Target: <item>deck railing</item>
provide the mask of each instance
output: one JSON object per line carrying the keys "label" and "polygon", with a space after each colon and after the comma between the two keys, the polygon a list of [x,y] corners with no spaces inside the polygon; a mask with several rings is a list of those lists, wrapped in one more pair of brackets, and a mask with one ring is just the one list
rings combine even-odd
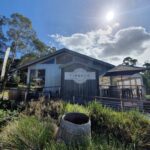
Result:
{"label": "deck railing", "polygon": [[95,97],[95,99],[101,103],[102,103],[102,105],[110,107],[118,110],[122,110],[137,109],[144,112],[150,112],[150,101],[146,100],[145,97],[145,90],[144,86],[125,85],[115,86],[105,85],[101,85],[99,89],[100,91],[100,95]]}
{"label": "deck railing", "polygon": [[100,84],[99,89],[100,93],[99,91],[101,97],[108,97],[117,98],[132,99],[143,99],[143,98],[145,94],[145,90],[144,86],[141,86],[127,85],[112,86],[108,85],[101,85]]}

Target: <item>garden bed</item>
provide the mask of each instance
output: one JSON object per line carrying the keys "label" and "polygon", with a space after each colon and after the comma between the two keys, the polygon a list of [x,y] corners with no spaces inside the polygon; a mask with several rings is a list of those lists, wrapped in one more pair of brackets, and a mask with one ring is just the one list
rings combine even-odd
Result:
{"label": "garden bed", "polygon": [[61,118],[63,114],[70,112],[79,112],[83,113],[87,115],[91,118],[92,130],[92,141],[86,150],[96,150],[94,149],[103,150],[107,149],[116,150],[146,150],[150,149],[150,135],[150,120],[143,114],[137,111],[121,112],[117,112],[111,109],[103,107],[102,105],[97,102],[92,102],[85,106],[75,104],[65,103],[61,101],[47,101],[41,100],[37,102],[31,102],[25,110],[17,117],[8,121],[5,125],[1,127],[0,138],[0,143],[3,149],[7,149],[11,148],[18,149],[35,149],[58,150],[64,150],[68,149],[71,150],[86,149],[80,145],[73,145],[70,147],[62,143],[57,143],[56,138],[57,128],[59,127]]}

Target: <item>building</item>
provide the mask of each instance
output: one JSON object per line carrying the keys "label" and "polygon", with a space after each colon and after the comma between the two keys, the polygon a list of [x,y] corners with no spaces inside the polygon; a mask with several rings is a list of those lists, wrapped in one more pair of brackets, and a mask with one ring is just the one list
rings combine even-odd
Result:
{"label": "building", "polygon": [[142,76],[139,72],[141,72],[145,71],[145,68],[139,67],[122,65],[118,65],[105,73],[104,75],[100,77],[99,84],[101,85],[100,90],[101,88],[101,97],[103,97],[104,96],[113,98],[112,97],[116,98],[121,96],[122,98],[129,99],[136,99],[138,100],[143,98],[145,94],[145,89]]}
{"label": "building", "polygon": [[44,92],[49,92],[53,95],[61,95],[61,97],[67,100],[73,101],[77,101],[77,102],[86,100],[98,95],[99,95],[99,77],[106,72],[114,67],[114,65],[104,62],[70,50],[64,48],[53,53],[26,64],[18,67],[19,70],[22,70],[27,69],[27,84],[30,85],[35,84],[35,83],[41,86],[42,86]]}

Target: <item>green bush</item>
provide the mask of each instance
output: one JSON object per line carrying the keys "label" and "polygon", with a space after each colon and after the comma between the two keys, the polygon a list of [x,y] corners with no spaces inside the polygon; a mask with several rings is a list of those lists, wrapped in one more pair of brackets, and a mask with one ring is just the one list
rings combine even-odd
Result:
{"label": "green bush", "polygon": [[18,112],[17,111],[13,111],[5,110],[0,109],[0,130],[1,132],[1,128],[9,121],[15,118],[18,114]]}
{"label": "green bush", "polygon": [[[109,108],[106,108],[97,102],[94,102],[89,104],[90,115],[92,124],[92,131],[97,134],[104,134],[107,136],[108,140],[112,137],[116,138],[117,139],[121,142],[127,145],[130,143],[131,143],[139,148],[141,143],[142,145],[142,147],[147,147],[149,144],[149,149],[150,147],[150,141],[148,139],[150,132],[149,133],[150,125],[150,120],[149,120],[143,115],[139,112],[135,111],[125,112],[117,112]],[[142,134],[142,131],[146,135],[142,138],[141,139],[140,134]],[[142,139],[146,139],[147,140],[142,141]]]}
{"label": "green bush", "polygon": [[88,115],[89,113],[89,111],[87,107],[81,105],[68,103],[64,106],[66,107],[64,108],[66,113],[71,112],[78,112],[83,113]]}
{"label": "green bush", "polygon": [[[75,104],[65,103],[61,101],[42,101],[37,102],[32,102],[26,111],[28,112],[29,117],[25,116],[19,117],[16,121],[12,121],[5,127],[1,129],[3,129],[0,135],[0,146],[2,143],[3,147],[2,149],[31,149],[60,150],[103,150],[107,149],[116,150],[146,150],[150,149],[150,121],[148,117],[137,111],[122,112],[118,112],[113,110],[109,108],[103,107],[100,103],[96,102],[89,103],[87,106],[79,105]],[[47,116],[50,116],[58,120],[60,116],[68,112],[79,112],[84,113],[90,116],[92,125],[92,141],[89,147],[85,148],[80,145],[73,145],[69,146],[55,141],[54,134],[55,128],[51,121],[49,120]],[[5,118],[9,112],[0,111],[0,118]],[[37,117],[32,117],[31,115],[36,115]]]}
{"label": "green bush", "polygon": [[33,149],[40,150],[45,148],[48,142],[49,144],[54,137],[55,129],[55,128],[51,121],[49,120],[44,121],[40,121],[35,117],[31,117],[23,116],[18,119],[18,120],[11,122],[5,127],[4,127],[2,132],[0,134],[0,140],[1,144],[3,147],[3,149]]}
{"label": "green bush", "polygon": [[148,100],[150,100],[150,95],[145,95],[145,98]]}
{"label": "green bush", "polygon": [[93,137],[91,144],[87,147],[86,147],[79,145],[66,145],[63,143],[59,143],[54,141],[48,144],[46,148],[44,149],[47,150],[133,150],[131,145],[126,146],[118,142],[115,138],[111,139],[109,143],[108,142],[105,136],[103,135],[99,136]]}
{"label": "green bush", "polygon": [[42,98],[38,101],[36,101],[30,102],[28,106],[25,111],[25,114],[30,115],[34,115],[38,117],[39,118],[50,117],[54,119],[58,119],[64,112],[64,103],[61,101],[48,101]]}

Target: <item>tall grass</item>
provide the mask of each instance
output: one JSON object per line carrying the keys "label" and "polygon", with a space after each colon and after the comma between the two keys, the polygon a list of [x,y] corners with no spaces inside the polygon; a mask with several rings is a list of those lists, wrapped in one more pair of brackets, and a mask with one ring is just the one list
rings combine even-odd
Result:
{"label": "tall grass", "polygon": [[[31,111],[28,116],[23,116],[19,117],[16,121],[11,121],[8,125],[4,127],[0,133],[0,142],[3,146],[2,150],[3,149],[21,149],[52,150],[150,150],[150,120],[138,111],[120,112],[115,111],[109,108],[103,107],[100,103],[96,102],[89,103],[87,106],[60,102],[55,103],[55,102],[50,103],[46,104],[40,101],[41,107],[39,103],[31,109],[29,108]],[[92,128],[92,141],[90,145],[86,148],[81,145],[75,145],[69,146],[62,143],[57,142],[55,138],[55,127],[51,121],[51,120],[45,118],[51,118],[46,116],[50,116],[58,120],[59,116],[60,116],[68,112],[79,112],[87,114],[91,118]],[[3,113],[1,116],[5,116]],[[36,116],[30,116],[31,114]]]}
{"label": "tall grass", "polygon": [[39,101],[36,101],[30,102],[26,108],[24,113],[27,115],[34,115],[41,119],[45,117],[49,117],[48,116],[53,118],[54,119],[58,119],[60,116],[61,115],[64,113],[64,102],[62,101],[47,101],[41,98]]}
{"label": "tall grass", "polygon": [[35,117],[29,117],[23,116],[17,120],[10,123],[5,127],[4,127],[2,132],[0,134],[0,141],[2,144],[4,149],[34,149],[39,150],[44,149],[44,148],[48,142],[49,143],[54,136],[54,127],[50,120],[45,121],[40,121]]}
{"label": "tall grass", "polygon": [[10,121],[19,114],[18,113],[17,111],[12,111],[0,109],[0,130],[1,132],[1,128],[6,125],[8,121]]}
{"label": "tall grass", "polygon": [[[141,148],[145,149],[150,148],[150,140],[147,139],[150,137],[150,120],[147,119],[144,115],[137,111],[123,112],[117,112],[109,108],[106,108],[97,102],[94,102],[89,104],[90,115],[92,124],[92,131],[96,134],[104,134],[107,136],[108,140],[113,137],[120,141],[122,143],[126,145],[131,144],[132,146],[133,144],[135,149]],[[144,134],[145,132],[145,136]]]}
{"label": "tall grass", "polygon": [[85,106],[76,104],[67,103],[64,107],[65,107],[64,110],[66,113],[71,112],[78,112],[83,113],[89,115],[89,111]]}

